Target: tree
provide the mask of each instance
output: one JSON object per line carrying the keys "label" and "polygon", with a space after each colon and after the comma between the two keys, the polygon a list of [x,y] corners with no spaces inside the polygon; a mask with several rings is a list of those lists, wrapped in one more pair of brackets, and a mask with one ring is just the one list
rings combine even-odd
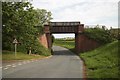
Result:
{"label": "tree", "polygon": [[38,33],[40,34],[44,33],[43,30],[44,24],[48,23],[48,21],[49,23],[52,18],[51,15],[53,14],[49,11],[44,10],[46,9],[37,9],[35,10],[36,14],[36,17],[38,20],[37,24],[35,25],[36,27],[39,31]]}
{"label": "tree", "polygon": [[[32,5],[28,2],[3,2],[2,5],[2,19],[3,27],[2,25],[3,31],[2,30],[3,38],[2,36],[3,40],[2,42],[3,48],[3,50],[13,50],[13,46],[12,42],[14,38],[17,38],[20,43],[21,41],[21,46],[18,47],[18,50],[21,51],[25,52],[26,51],[31,47],[33,51],[33,53],[39,53],[41,52],[40,47],[43,47],[39,42],[37,38],[38,36],[38,32],[41,33],[38,28],[34,27],[37,25],[43,25],[43,20],[44,18],[44,23],[49,21],[49,18],[45,18],[47,17],[48,17],[46,9],[42,12],[41,13],[45,14],[45,15],[47,16],[42,15],[41,16],[43,19],[39,18],[38,17],[38,13],[37,11],[33,9]],[[46,10],[46,14],[45,13],[45,12]],[[39,11],[40,12],[40,9]]]}
{"label": "tree", "polygon": [[[33,9],[33,7],[31,7],[31,4],[27,2],[26,3],[20,2],[3,2],[2,7],[2,17],[3,25],[2,29],[3,27],[3,33],[2,31],[3,37],[3,49],[7,49],[8,50],[12,47],[10,46],[13,40],[13,38],[19,38],[19,40],[24,41],[22,40],[26,38],[25,37],[29,38],[27,37],[31,36],[31,34],[34,34],[36,30],[34,27],[35,21],[34,23],[35,19],[33,21],[32,17],[34,16]],[[29,36],[26,35],[28,35],[29,33]]]}

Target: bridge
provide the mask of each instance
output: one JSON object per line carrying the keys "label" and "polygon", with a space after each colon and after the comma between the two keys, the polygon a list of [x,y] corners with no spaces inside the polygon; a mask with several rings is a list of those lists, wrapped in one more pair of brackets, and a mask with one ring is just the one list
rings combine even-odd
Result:
{"label": "bridge", "polygon": [[60,33],[58,34],[65,33],[74,33],[75,35],[75,49],[76,53],[78,53],[93,49],[97,47],[98,45],[99,44],[95,41],[90,39],[86,36],[84,34],[84,24],[79,23],[81,22],[75,21],[77,22],[49,22],[48,24],[44,25],[44,33],[45,31],[44,37],[40,38],[41,43],[46,47],[50,49],[52,48],[52,34],[56,34]]}

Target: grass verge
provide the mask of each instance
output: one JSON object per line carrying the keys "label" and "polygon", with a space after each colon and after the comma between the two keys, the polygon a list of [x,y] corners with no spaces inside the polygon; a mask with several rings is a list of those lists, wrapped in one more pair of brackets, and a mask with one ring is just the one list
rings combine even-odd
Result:
{"label": "grass verge", "polygon": [[45,58],[47,56],[37,55],[30,55],[23,53],[19,52],[18,51],[16,56],[15,58],[15,53],[11,51],[2,51],[2,60],[25,60],[34,59]]}
{"label": "grass verge", "polygon": [[115,41],[109,44],[107,44],[96,49],[92,51],[87,52],[80,54],[80,58],[81,56],[85,61],[87,73],[87,78],[116,78],[120,77],[118,75],[119,70],[118,61],[119,57],[118,59],[118,41]]}

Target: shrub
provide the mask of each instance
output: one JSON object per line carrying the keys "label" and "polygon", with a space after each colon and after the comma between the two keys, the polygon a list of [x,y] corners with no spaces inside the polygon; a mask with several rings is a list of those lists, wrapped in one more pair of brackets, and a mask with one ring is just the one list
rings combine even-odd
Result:
{"label": "shrub", "polygon": [[97,41],[101,44],[109,43],[113,41],[114,40],[110,34],[108,30],[106,30],[102,29],[98,27],[96,28],[86,28],[84,34],[88,37]]}

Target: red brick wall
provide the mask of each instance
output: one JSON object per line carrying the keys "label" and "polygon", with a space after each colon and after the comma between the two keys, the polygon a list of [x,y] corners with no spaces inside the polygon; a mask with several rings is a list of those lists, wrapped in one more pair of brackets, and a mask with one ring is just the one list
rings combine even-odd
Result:
{"label": "red brick wall", "polygon": [[39,39],[40,43],[47,48],[48,48],[48,44],[46,34],[44,34],[40,36]]}
{"label": "red brick wall", "polygon": [[96,40],[90,39],[86,36],[84,36],[84,43],[83,47],[84,47],[83,51],[87,51],[90,50],[97,48],[99,46],[98,42],[94,41]]}
{"label": "red brick wall", "polygon": [[92,39],[89,38],[83,34],[77,34],[76,39],[76,52],[78,53],[87,51],[92,50],[98,47],[99,46],[101,45],[96,41]]}

